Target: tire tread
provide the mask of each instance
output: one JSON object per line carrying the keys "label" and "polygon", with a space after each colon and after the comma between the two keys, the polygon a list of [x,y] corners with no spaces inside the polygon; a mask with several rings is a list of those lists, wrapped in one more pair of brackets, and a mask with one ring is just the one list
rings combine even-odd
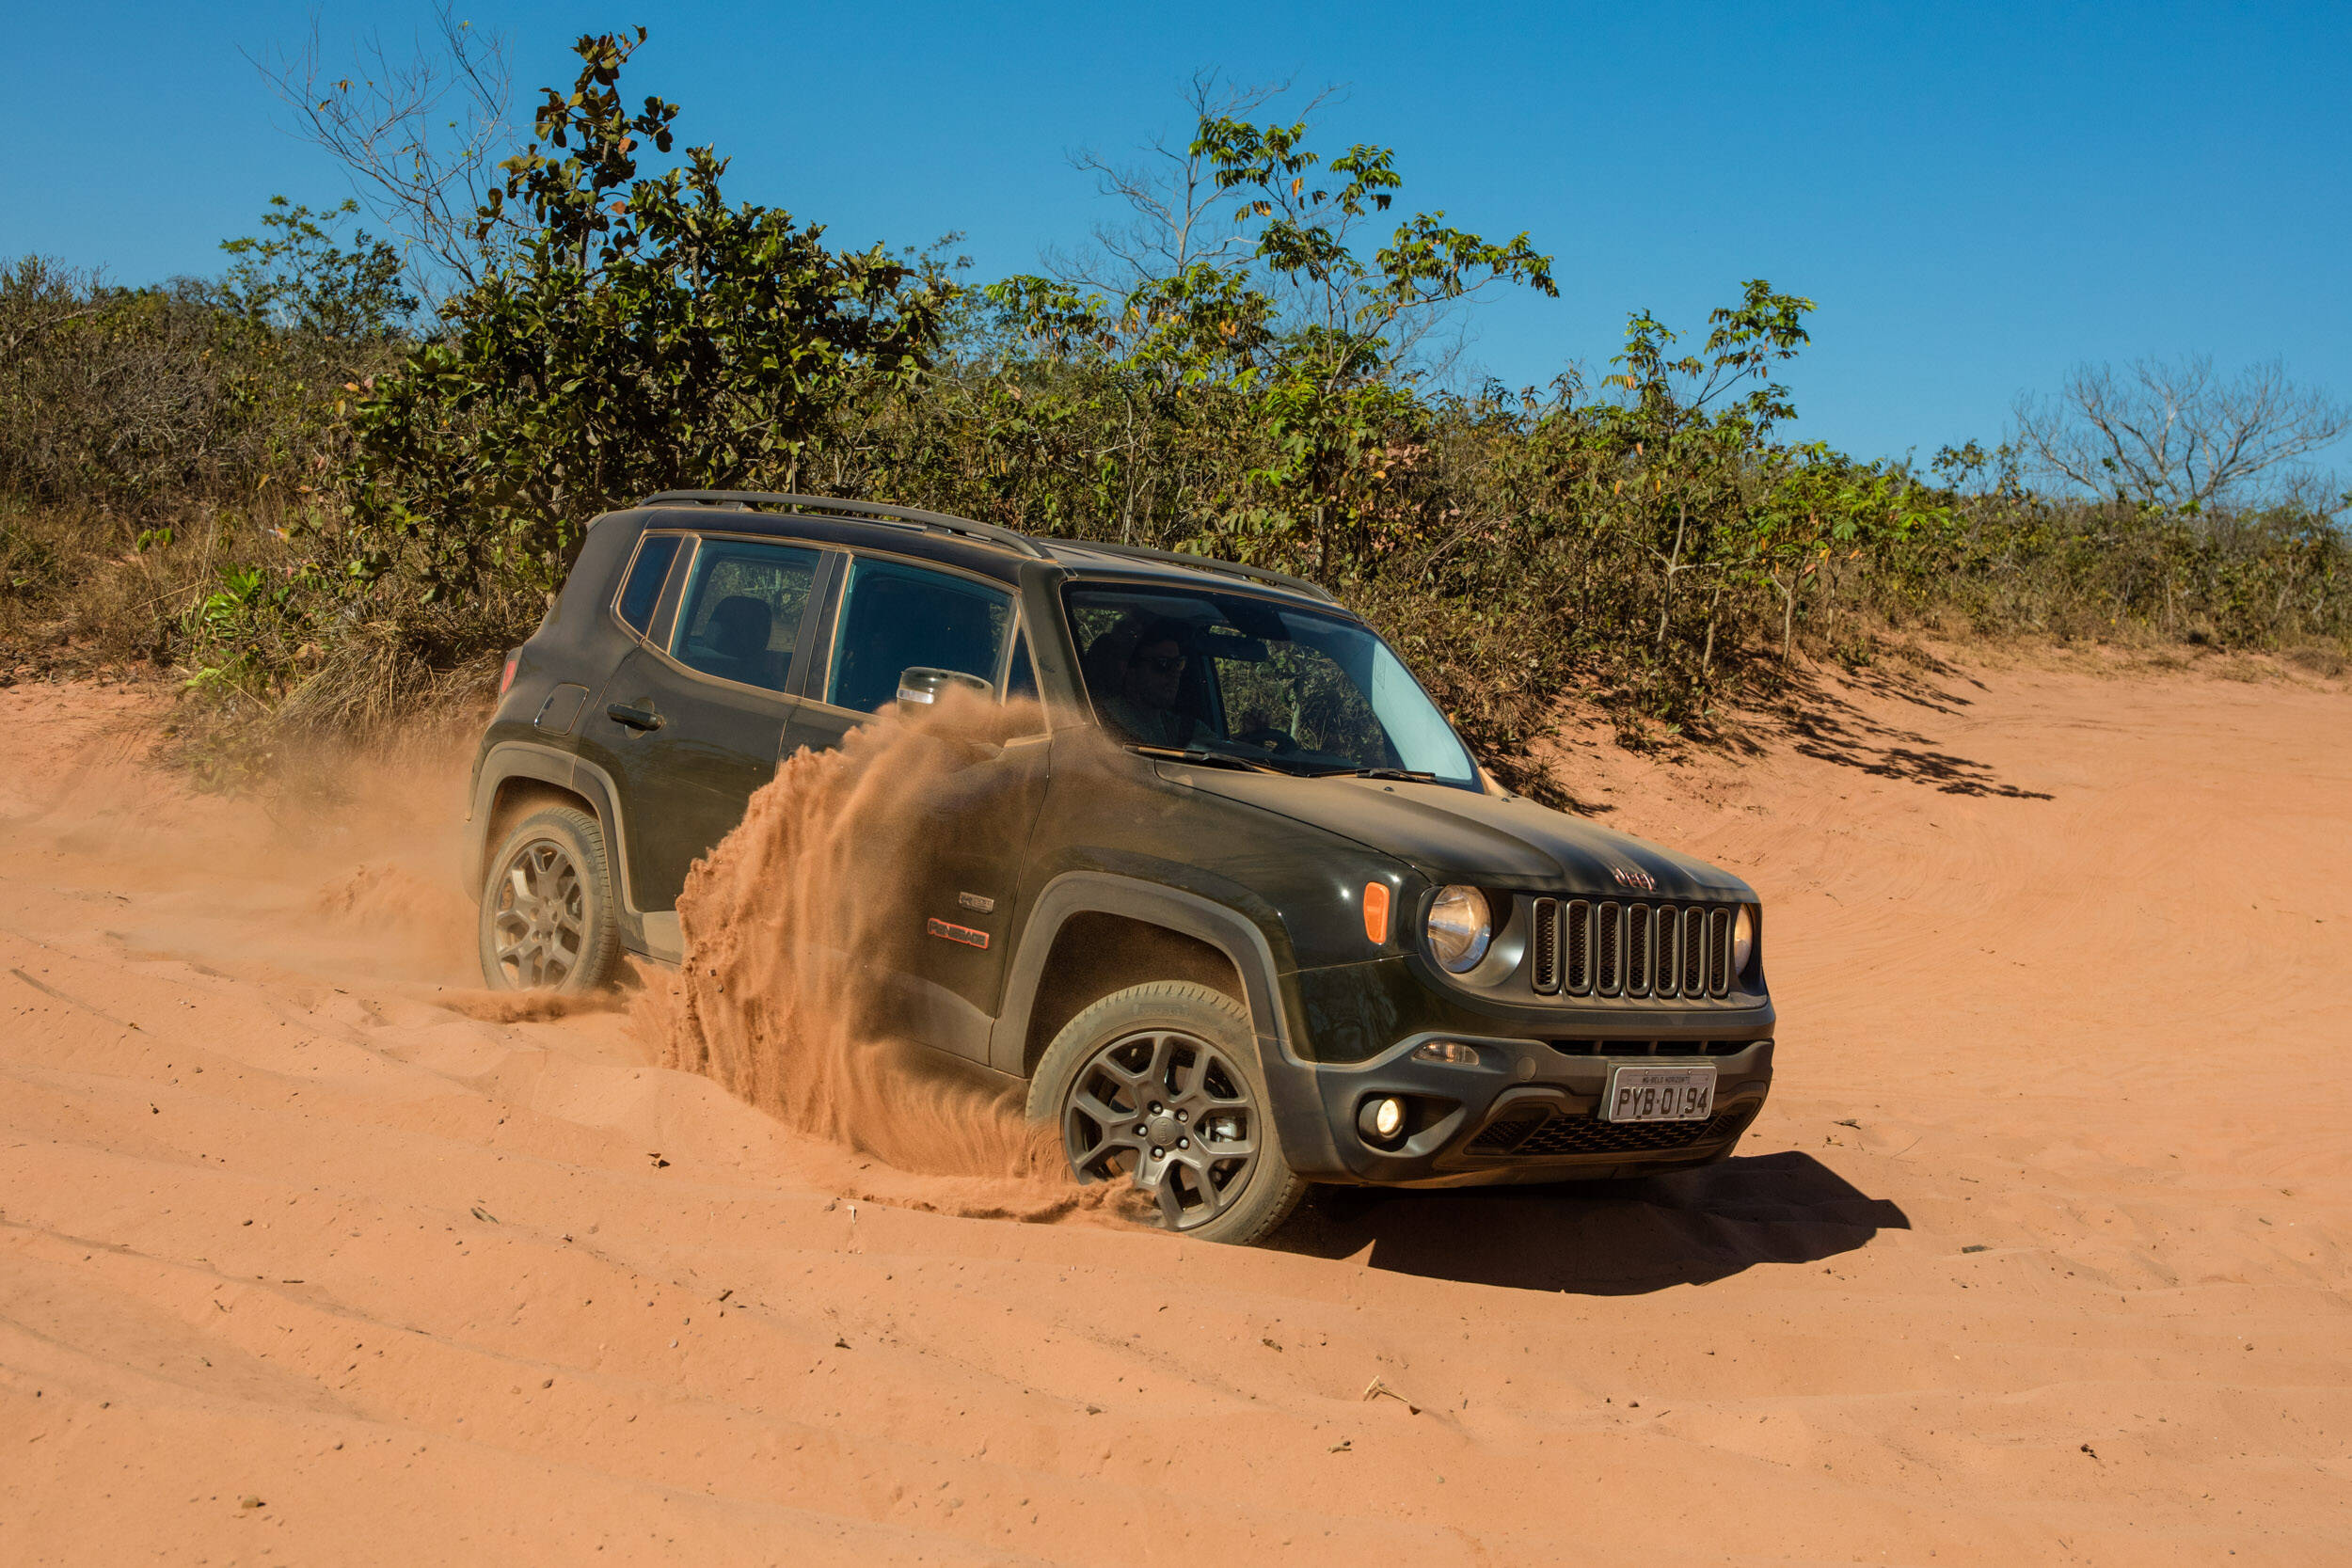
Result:
{"label": "tire tread", "polygon": [[622,957],[613,879],[601,826],[593,815],[569,805],[548,805],[518,820],[486,863],[478,933],[479,959],[485,982],[491,990],[512,990],[495,959],[489,927],[496,903],[492,891],[494,879],[520,844],[530,838],[548,836],[548,829],[556,828],[572,840],[589,886],[591,928],[579,966],[553,990],[560,993],[584,993],[607,988],[619,977]]}

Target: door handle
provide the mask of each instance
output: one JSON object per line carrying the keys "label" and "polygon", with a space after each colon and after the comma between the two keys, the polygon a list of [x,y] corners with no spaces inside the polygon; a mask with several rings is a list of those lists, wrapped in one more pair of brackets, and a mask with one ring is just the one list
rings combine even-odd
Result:
{"label": "door handle", "polygon": [[607,716],[612,721],[637,731],[648,732],[660,729],[665,723],[662,716],[647,707],[614,703],[607,707]]}

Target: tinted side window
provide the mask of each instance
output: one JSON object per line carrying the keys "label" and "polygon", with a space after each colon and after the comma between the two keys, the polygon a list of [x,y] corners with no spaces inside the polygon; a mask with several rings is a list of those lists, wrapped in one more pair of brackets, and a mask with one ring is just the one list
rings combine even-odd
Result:
{"label": "tinted side window", "polygon": [[870,558],[859,558],[854,563],[839,617],[827,701],[861,713],[873,713],[895,700],[898,676],[905,668],[919,666],[951,670],[993,680],[1012,610],[1008,594],[952,575]]}
{"label": "tinted side window", "polygon": [[792,656],[818,555],[810,548],[726,540],[704,540],[697,554],[674,638],[672,655],[691,668],[724,679],[775,690],[784,689],[790,676]]}
{"label": "tinted side window", "polygon": [[1006,696],[1009,701],[1035,701],[1039,699],[1040,689],[1025,630],[1017,635],[1008,674]]}
{"label": "tinted side window", "polygon": [[670,567],[681,542],[677,535],[648,537],[643,540],[620,595],[617,608],[621,619],[641,636],[647,631]]}

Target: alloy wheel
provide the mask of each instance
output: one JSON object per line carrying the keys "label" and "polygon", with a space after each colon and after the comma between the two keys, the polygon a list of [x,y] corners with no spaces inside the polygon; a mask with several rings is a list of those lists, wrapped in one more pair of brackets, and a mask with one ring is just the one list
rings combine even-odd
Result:
{"label": "alloy wheel", "polygon": [[1123,1175],[1152,1198],[1165,1227],[1189,1231],[1214,1219],[1243,1193],[1260,1152],[1260,1113],[1244,1076],[1220,1050],[1188,1032],[1152,1029],[1123,1037],[1099,1049],[1073,1079],[1061,1117],[1066,1152],[1081,1181],[1108,1180]]}
{"label": "alloy wheel", "polygon": [[535,839],[516,851],[499,880],[493,940],[496,960],[517,990],[558,986],[580,963],[584,939],[584,882],[579,866],[564,847],[548,839]]}

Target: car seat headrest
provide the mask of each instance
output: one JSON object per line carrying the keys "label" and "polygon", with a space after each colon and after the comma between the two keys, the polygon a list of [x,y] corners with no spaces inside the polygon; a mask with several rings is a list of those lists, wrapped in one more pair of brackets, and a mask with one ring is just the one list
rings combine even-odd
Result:
{"label": "car seat headrest", "polygon": [[732,595],[721,601],[713,610],[707,624],[707,640],[715,652],[728,658],[748,659],[766,653],[772,626],[772,611],[764,601],[746,595]]}

